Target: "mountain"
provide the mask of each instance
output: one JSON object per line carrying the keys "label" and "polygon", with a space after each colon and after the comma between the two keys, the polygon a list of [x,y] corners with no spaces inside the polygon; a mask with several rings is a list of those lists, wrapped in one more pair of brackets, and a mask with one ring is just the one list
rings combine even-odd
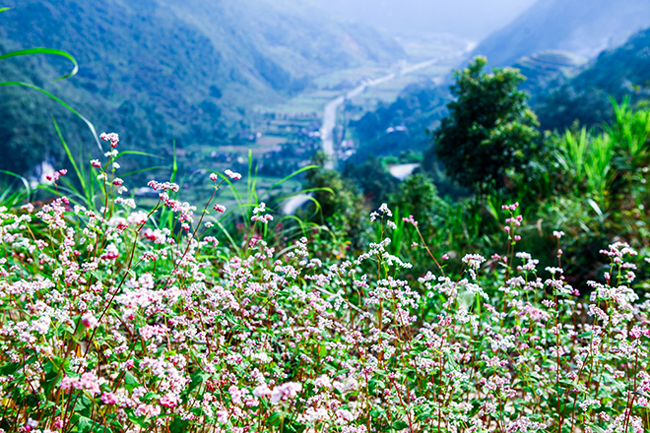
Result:
{"label": "mountain", "polygon": [[[312,78],[329,71],[369,63],[391,63],[405,56],[398,43],[369,28],[358,25],[341,25],[309,1],[293,0],[140,0],[129,2],[122,0],[21,0],[12,10],[0,14],[0,53],[32,47],[58,48],[72,53],[80,64],[80,72],[71,79],[55,82],[55,78],[69,71],[72,66],[56,58],[16,58],[0,61],[0,81],[27,81],[42,87],[64,100],[88,117],[101,130],[119,131],[126,146],[161,153],[168,152],[171,139],[176,138],[179,146],[197,143],[226,141],[230,129],[245,127],[246,116],[256,105],[280,102],[311,85]],[[90,135],[57,104],[25,89],[3,87],[0,108],[0,168],[24,172],[45,158],[56,154],[50,115],[67,120],[66,136],[79,142],[92,143]]]}
{"label": "mountain", "polygon": [[603,50],[622,44],[632,34],[650,25],[650,2],[646,0],[539,0],[510,24],[494,33],[481,42],[474,51],[473,55],[485,55],[493,66],[509,66],[522,57],[549,50],[561,50],[585,57],[593,57]]}
{"label": "mountain", "polygon": [[562,130],[570,126],[576,120],[585,126],[595,126],[611,119],[613,112],[609,97],[613,97],[619,102],[629,96],[633,102],[650,99],[650,28],[636,34],[621,46],[615,49],[604,51],[579,74],[555,87],[551,87],[535,97],[533,108],[538,114],[543,129],[555,129]]}
{"label": "mountain", "polygon": [[[535,4],[504,28],[494,33],[477,46],[470,56],[486,55],[492,66],[512,66],[519,69],[527,79],[520,87],[531,95],[530,103],[539,114],[543,129],[563,128],[577,119],[586,124],[594,125],[608,118],[611,110],[607,95],[611,94],[620,99],[625,95],[637,93],[643,95],[643,86],[650,77],[650,65],[646,60],[650,44],[645,30],[625,43],[631,34],[650,25],[650,0],[538,0]],[[395,103],[381,105],[377,110],[367,113],[359,120],[349,124],[360,142],[357,158],[362,159],[370,152],[395,155],[406,149],[419,150],[431,144],[423,129],[437,127],[438,122],[446,112],[444,105],[449,102],[451,96],[447,90],[451,76],[444,84],[428,83],[404,89]],[[624,44],[622,47],[604,52],[596,61],[588,62],[605,47]],[[399,125],[409,134],[397,134],[393,128]],[[636,85],[640,85],[642,90],[634,90]],[[437,95],[423,99],[422,95]]]}

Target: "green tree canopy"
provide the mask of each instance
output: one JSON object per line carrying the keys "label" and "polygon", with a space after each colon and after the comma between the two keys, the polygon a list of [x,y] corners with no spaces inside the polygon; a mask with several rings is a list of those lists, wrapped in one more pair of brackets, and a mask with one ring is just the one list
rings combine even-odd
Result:
{"label": "green tree canopy", "polygon": [[518,70],[507,68],[494,70],[491,74],[483,72],[487,62],[486,57],[476,57],[465,70],[455,72],[455,82],[450,89],[456,100],[448,104],[449,116],[442,120],[440,128],[434,133],[434,146],[433,151],[449,175],[462,186],[471,187],[483,193],[489,188],[504,188],[509,172],[525,172],[526,166],[538,148],[540,134],[537,130],[538,124],[535,114],[526,106],[527,95],[516,88],[526,79]]}

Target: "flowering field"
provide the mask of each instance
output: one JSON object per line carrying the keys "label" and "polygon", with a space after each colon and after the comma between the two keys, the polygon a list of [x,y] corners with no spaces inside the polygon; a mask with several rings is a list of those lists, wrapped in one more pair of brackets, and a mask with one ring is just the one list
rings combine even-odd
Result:
{"label": "flowering field", "polygon": [[[148,185],[160,195],[156,206],[145,210],[125,195],[124,181],[116,176],[117,134],[102,135],[113,148],[104,161],[90,161],[102,186],[102,204],[90,210],[61,195],[47,202],[0,210],[1,257],[0,264],[0,428],[6,432],[420,432],[650,432],[650,354],[649,295],[635,291],[635,264],[644,259],[624,243],[614,243],[601,252],[612,264],[599,275],[599,282],[589,282],[590,294],[581,294],[564,280],[562,270],[562,232],[557,232],[556,268],[537,269],[538,260],[517,248],[521,218],[517,204],[504,206],[504,247],[489,258],[474,254],[459,258],[459,274],[449,274],[453,258],[431,254],[423,236],[413,247],[430,252],[431,272],[410,277],[410,264],[389,253],[390,233],[397,225],[389,207],[383,206],[370,216],[380,235],[361,255],[320,260],[313,252],[319,246],[306,237],[272,246],[268,227],[273,218],[263,203],[255,203],[241,243],[220,229],[225,207],[218,203],[218,189],[242,178],[239,173],[211,174],[216,193],[199,209],[176,199],[178,184],[152,181]],[[412,216],[399,221],[418,234],[418,223]],[[50,178],[54,185],[67,173],[63,169]]]}

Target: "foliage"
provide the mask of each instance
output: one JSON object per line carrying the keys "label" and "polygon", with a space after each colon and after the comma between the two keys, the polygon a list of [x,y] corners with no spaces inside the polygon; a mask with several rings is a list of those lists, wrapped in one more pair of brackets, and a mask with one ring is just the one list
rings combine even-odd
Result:
{"label": "foliage", "polygon": [[383,203],[388,201],[388,197],[396,189],[398,181],[390,173],[384,162],[374,155],[369,157],[363,164],[346,163],[343,170],[342,174],[356,182],[362,192],[366,201],[373,207],[378,207]]}
{"label": "foliage", "polygon": [[[397,219],[385,205],[371,215],[379,237],[362,251],[339,258],[313,256],[319,239],[305,237],[280,250],[270,246],[274,231],[265,229],[271,220],[263,204],[253,209],[246,244],[236,252],[219,243],[221,207],[212,204],[223,183],[239,180],[239,173],[211,174],[215,192],[202,211],[169,196],[180,188],[173,183],[149,182],[160,198],[150,210],[116,193],[124,186],[111,167],[116,150],[98,168],[106,202],[102,211],[86,209],[61,196],[48,203],[0,210],[3,256],[0,260],[0,317],[3,325],[0,340],[0,389],[3,407],[0,428],[8,432],[160,432],[327,431],[352,433],[408,431],[545,432],[570,431],[648,432],[650,342],[649,305],[631,289],[637,253],[620,242],[603,251],[611,262],[601,282],[592,282],[591,300],[581,299],[563,277],[559,257],[557,268],[537,269],[538,261],[517,248],[522,220],[515,205],[505,207],[506,248],[488,260],[474,253],[454,260],[463,267],[457,274],[447,266],[435,267],[420,278],[395,276],[413,266],[389,252],[391,232],[398,227],[418,233],[434,264],[455,259],[432,255],[414,217]],[[174,215],[170,230],[160,223],[161,208]],[[65,170],[53,177],[55,190]]]}
{"label": "foliage", "polygon": [[517,90],[517,86],[525,79],[517,71],[508,69],[496,69],[492,75],[482,72],[488,60],[478,56],[467,68],[455,73],[455,84],[451,86],[451,92],[458,99],[448,104],[449,116],[443,119],[440,127],[435,133],[434,151],[438,158],[444,165],[447,173],[461,185],[474,188],[480,193],[484,193],[488,187],[500,189],[504,186],[509,171],[523,173],[526,165],[539,147],[536,116],[525,106],[526,94]]}

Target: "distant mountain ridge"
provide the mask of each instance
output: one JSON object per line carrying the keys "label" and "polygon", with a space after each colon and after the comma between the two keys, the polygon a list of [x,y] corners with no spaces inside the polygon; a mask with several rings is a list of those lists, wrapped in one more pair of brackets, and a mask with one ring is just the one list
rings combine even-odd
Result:
{"label": "distant mountain ridge", "polygon": [[522,57],[548,50],[561,50],[585,57],[593,57],[603,50],[617,46],[625,42],[633,33],[650,26],[650,0],[539,0],[508,25],[488,37],[477,46],[472,55],[485,55],[492,66],[509,66]]}
{"label": "distant mountain ridge", "polygon": [[557,129],[561,131],[571,126],[574,121],[589,127],[598,126],[603,122],[611,120],[613,112],[609,97],[614,97],[619,103],[627,96],[634,102],[650,99],[650,28],[636,34],[620,47],[603,52],[576,76],[544,91],[536,95],[533,101],[533,108],[538,114],[543,129]]}
{"label": "distant mountain ridge", "polygon": [[[151,150],[168,151],[162,144],[176,138],[180,144],[223,140],[230,126],[244,120],[249,109],[259,104],[278,102],[310,85],[312,78],[325,72],[366,62],[391,63],[403,57],[404,53],[398,43],[368,28],[357,26],[345,27],[327,16],[309,2],[297,0],[188,0],[181,2],[166,0],[109,0],[98,2],[87,0],[20,0],[11,10],[0,15],[0,53],[33,46],[63,49],[74,55],[80,63],[80,73],[71,79],[54,83],[54,79],[70,66],[56,59],[11,59],[0,62],[0,79],[28,81],[44,87],[80,110],[102,130],[114,130],[122,134],[126,145]],[[22,89],[4,88],[0,108],[0,140],[1,168],[23,172],[49,152],[42,136],[53,139],[50,114],[67,117],[61,108]],[[80,141],[89,135],[76,135]]]}

